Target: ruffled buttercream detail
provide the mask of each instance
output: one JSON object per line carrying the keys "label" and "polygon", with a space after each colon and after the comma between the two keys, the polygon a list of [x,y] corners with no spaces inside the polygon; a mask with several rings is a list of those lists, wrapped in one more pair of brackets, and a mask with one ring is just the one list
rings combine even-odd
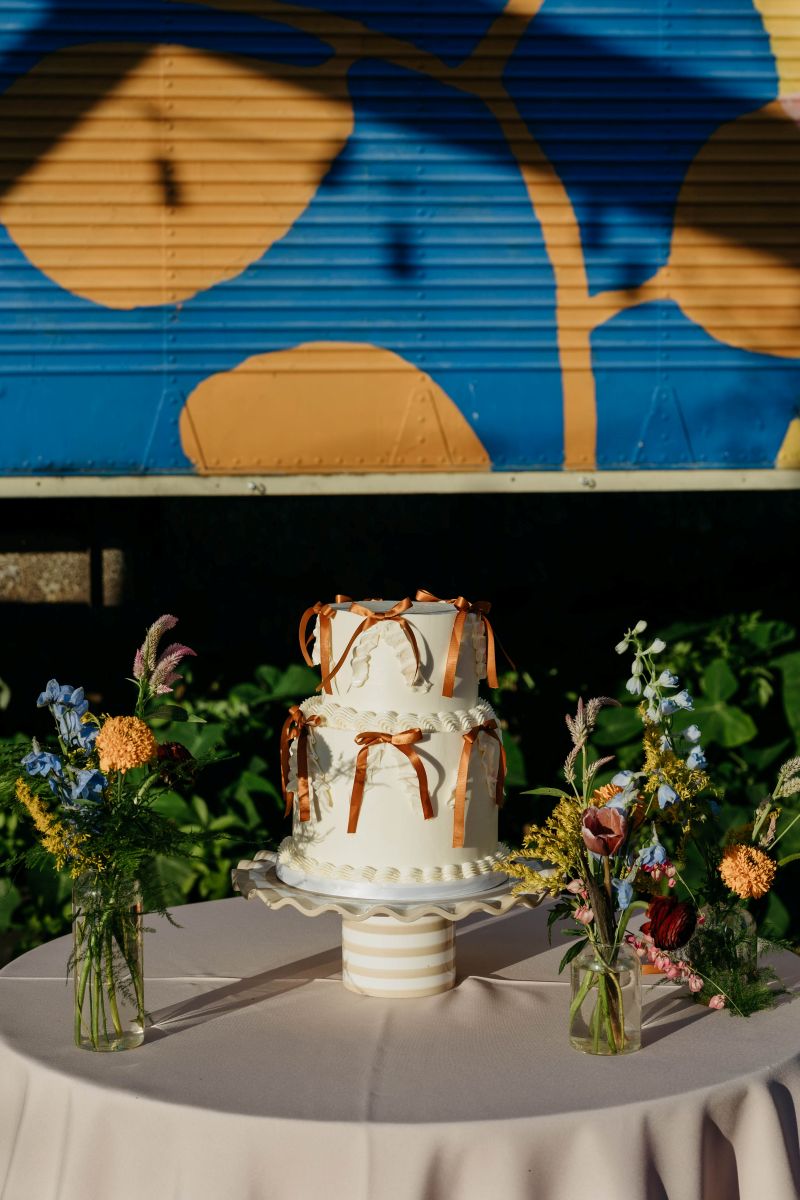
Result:
{"label": "ruffled buttercream detail", "polygon": [[396,621],[386,621],[371,627],[363,632],[355,641],[350,657],[351,687],[362,687],[368,680],[371,657],[380,642],[385,642],[395,654],[403,680],[409,686],[426,693],[430,688],[430,682],[426,681],[418,669],[412,648],[407,637]]}
{"label": "ruffled buttercream detail", "polygon": [[475,674],[477,680],[485,679],[487,675],[487,642],[483,620],[475,619],[472,634],[472,644],[475,660]]}
{"label": "ruffled buttercream detail", "polygon": [[[308,772],[309,789],[312,805],[316,803],[319,807],[333,808],[332,776],[322,766],[319,758],[313,729],[309,729],[307,740]],[[297,741],[293,740],[290,747],[290,752],[287,791],[294,793],[296,807],[298,790],[297,763]]]}
{"label": "ruffled buttercream detail", "polygon": [[500,843],[496,852],[468,862],[421,868],[409,866],[388,866],[380,868],[366,866],[357,868],[350,865],[322,862],[303,852],[292,838],[287,838],[280,845],[277,856],[277,862],[303,872],[307,875],[322,880],[336,880],[394,885],[419,884],[445,884],[485,876],[494,871],[494,864],[508,857],[508,848]]}
{"label": "ruffled buttercream detail", "polygon": [[474,727],[496,718],[491,706],[485,701],[479,700],[474,707],[450,711],[423,713],[399,713],[391,711],[374,712],[343,705],[325,696],[313,696],[302,702],[300,707],[306,717],[317,716],[325,726],[336,729],[351,730],[356,733],[370,731],[389,733],[397,733],[410,728],[420,728],[424,733],[447,732],[467,732]]}
{"label": "ruffled buttercream detail", "polygon": [[[500,746],[495,738],[484,735],[480,735],[477,740],[477,755],[480,766],[475,763],[475,752],[471,757],[469,773],[465,795],[467,809],[472,798],[473,791],[474,771],[481,770],[485,781],[486,794],[493,798],[495,794],[498,770],[500,763]],[[447,808],[454,811],[456,800],[456,784],[450,791],[446,802]],[[502,740],[502,731],[498,728],[497,732]]]}

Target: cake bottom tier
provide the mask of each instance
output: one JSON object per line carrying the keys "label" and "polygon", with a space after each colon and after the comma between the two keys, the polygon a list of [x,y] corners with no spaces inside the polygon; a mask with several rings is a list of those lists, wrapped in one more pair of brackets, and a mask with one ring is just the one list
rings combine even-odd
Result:
{"label": "cake bottom tier", "polygon": [[292,836],[283,842],[277,856],[277,874],[283,882],[310,891],[336,896],[407,901],[434,899],[455,900],[500,886],[506,878],[493,869],[506,850],[498,844],[500,736],[492,709],[485,703],[473,710],[439,715],[363,714],[317,698],[304,704],[306,719],[320,722],[305,729],[303,749],[307,796],[301,812],[297,745],[289,753],[288,790],[294,796]]}
{"label": "cake bottom tier", "polygon": [[456,900],[501,886],[507,879],[506,875],[494,868],[507,854],[507,849],[500,844],[493,854],[455,865],[413,869],[356,867],[319,861],[299,849],[293,838],[289,837],[282,842],[277,855],[276,874],[285,883],[310,892],[343,897],[393,901]]}

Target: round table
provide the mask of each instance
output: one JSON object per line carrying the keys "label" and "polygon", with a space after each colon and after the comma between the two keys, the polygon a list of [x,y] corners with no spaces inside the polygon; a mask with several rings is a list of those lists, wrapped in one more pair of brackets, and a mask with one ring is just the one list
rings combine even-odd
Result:
{"label": "round table", "polygon": [[[145,938],[146,1004],[155,1022],[141,1048],[117,1054],[88,1053],[72,1046],[72,992],[63,979],[70,943],[62,938],[17,959],[0,973],[0,1199],[5,1200],[410,1200],[579,1200],[794,1200],[800,1193],[800,1004],[785,997],[775,1010],[744,1020],[696,1007],[672,984],[646,989],[642,1051],[615,1059],[580,1055],[567,1042],[567,985],[556,969],[563,947],[547,948],[546,909],[515,909],[503,917],[472,916],[458,926],[458,986],[423,1000],[383,1000],[352,994],[340,982],[340,919],[334,914],[313,919],[235,898],[175,909],[178,929],[155,917]],[[786,954],[779,965],[788,988],[800,991],[800,959]]]}

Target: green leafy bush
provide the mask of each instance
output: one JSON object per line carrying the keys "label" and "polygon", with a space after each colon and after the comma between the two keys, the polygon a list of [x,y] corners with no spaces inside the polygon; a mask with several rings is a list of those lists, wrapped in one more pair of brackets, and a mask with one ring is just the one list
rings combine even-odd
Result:
{"label": "green leafy bush", "polygon": [[[180,824],[217,834],[203,849],[202,857],[158,860],[157,867],[168,904],[230,897],[232,866],[263,848],[274,848],[287,831],[280,791],[279,736],[288,706],[314,693],[318,674],[299,664],[284,670],[267,665],[256,668],[251,680],[226,688],[218,684],[196,699],[196,683],[177,698],[182,706],[206,724],[164,723],[159,740],[181,742],[197,757],[213,749],[226,749],[233,756],[206,769],[194,788],[168,793],[158,801],[159,810]],[[674,626],[662,632],[671,649],[671,664],[697,700],[693,716],[701,728],[711,776],[720,790],[720,834],[747,821],[757,802],[769,792],[777,764],[800,749],[800,648],[796,629],[756,614],[732,614],[712,623]],[[526,823],[547,817],[546,801],[520,795],[521,791],[556,775],[564,755],[564,713],[573,705],[581,689],[587,696],[598,691],[598,680],[577,680],[572,667],[543,664],[528,672],[506,672],[491,699],[504,726],[508,756],[507,803],[501,813],[501,837],[512,845],[520,845]],[[0,963],[68,930],[70,914],[70,880],[51,871],[26,869],[0,880]],[[603,710],[596,740],[617,757],[613,768],[631,766],[639,753],[640,722],[620,671],[618,695],[624,706]],[[800,917],[797,910],[798,864],[793,862],[780,873],[778,885],[762,903],[774,934],[799,939]],[[33,842],[31,828],[20,815],[0,811],[0,861],[14,856]],[[5,739],[4,748],[22,757],[29,747],[25,738]],[[800,822],[783,850],[800,852]],[[610,647],[606,680],[620,667]]]}

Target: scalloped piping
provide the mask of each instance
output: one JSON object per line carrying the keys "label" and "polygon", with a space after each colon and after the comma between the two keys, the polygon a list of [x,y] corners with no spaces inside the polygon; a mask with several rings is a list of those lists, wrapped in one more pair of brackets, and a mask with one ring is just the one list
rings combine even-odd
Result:
{"label": "scalloped piping", "polygon": [[378,868],[370,866],[358,868],[345,864],[324,863],[298,851],[290,836],[281,843],[277,855],[278,862],[302,871],[315,878],[336,880],[400,885],[411,884],[430,884],[456,882],[486,875],[493,872],[494,864],[508,857],[508,847],[498,843],[498,849],[493,853],[466,863],[420,868],[403,866]]}
{"label": "scalloped piping", "polygon": [[445,732],[465,733],[475,726],[497,717],[488,702],[481,699],[471,708],[434,713],[399,713],[392,711],[375,712],[354,708],[340,704],[325,696],[313,696],[302,702],[300,707],[306,717],[318,716],[327,727],[358,732],[372,731],[394,733],[411,728],[419,728],[426,733]]}

